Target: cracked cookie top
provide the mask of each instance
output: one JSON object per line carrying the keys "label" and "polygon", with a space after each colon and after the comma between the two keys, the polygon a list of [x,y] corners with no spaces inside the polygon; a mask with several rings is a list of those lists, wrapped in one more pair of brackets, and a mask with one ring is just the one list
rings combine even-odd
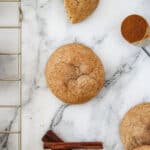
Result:
{"label": "cracked cookie top", "polygon": [[46,72],[45,72],[48,85],[48,86],[55,95],[64,102],[66,103],[73,104],[78,104],[83,103],[88,101],[95,96],[96,96],[99,91],[103,86],[105,80],[104,69],[104,68],[101,61],[91,49],[83,45],[74,43],[72,44],[68,44],[61,47],[56,50],[50,57],[46,66]]}
{"label": "cracked cookie top", "polygon": [[132,108],[127,112],[122,121],[120,125],[120,132],[121,138],[126,150],[133,150],[133,149],[143,145],[149,145],[150,143],[150,103],[143,103],[141,104],[136,106]]}

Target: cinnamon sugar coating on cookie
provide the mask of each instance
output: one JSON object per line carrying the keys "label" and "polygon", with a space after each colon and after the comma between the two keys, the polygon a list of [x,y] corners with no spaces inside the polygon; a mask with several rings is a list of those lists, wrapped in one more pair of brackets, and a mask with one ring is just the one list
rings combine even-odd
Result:
{"label": "cinnamon sugar coating on cookie", "polygon": [[83,45],[79,44],[67,44],[57,49],[50,57],[47,64],[46,69],[46,76],[47,82],[49,87],[56,96],[66,103],[75,104],[83,103],[89,100],[93,97],[96,96],[99,91],[103,86],[104,82],[104,68],[100,60],[93,51],[89,48]]}
{"label": "cinnamon sugar coating on cookie", "polygon": [[124,117],[120,125],[120,131],[121,139],[123,143],[125,146],[126,150],[133,150],[133,149],[143,145],[149,145],[150,143],[150,103],[145,103],[138,105],[129,110]]}
{"label": "cinnamon sugar coating on cookie", "polygon": [[138,147],[133,150],[150,150],[150,145],[145,145]]}
{"label": "cinnamon sugar coating on cookie", "polygon": [[64,0],[64,4],[66,9],[67,14],[72,23],[76,23],[80,22],[89,16],[96,8],[98,4],[99,0]]}

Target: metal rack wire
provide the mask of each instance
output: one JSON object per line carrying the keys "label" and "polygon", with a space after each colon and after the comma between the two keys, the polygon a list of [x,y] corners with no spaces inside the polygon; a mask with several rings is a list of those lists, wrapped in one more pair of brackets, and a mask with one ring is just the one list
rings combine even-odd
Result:
{"label": "metal rack wire", "polygon": [[18,25],[14,26],[0,26],[0,29],[18,29],[19,38],[18,39],[18,49],[16,53],[0,53],[0,56],[6,55],[10,56],[14,55],[17,56],[18,62],[18,77],[16,78],[4,78],[0,79],[0,82],[18,82],[19,86],[19,104],[17,105],[1,105],[0,103],[0,109],[3,108],[14,108],[18,109],[19,116],[18,127],[18,131],[0,131],[0,134],[17,134],[18,136],[18,150],[21,150],[22,148],[21,138],[22,136],[22,105],[22,67],[22,44],[21,46],[22,40],[22,17],[21,4],[21,0],[0,0],[0,3],[7,2],[13,3],[15,2],[17,3],[18,11]]}

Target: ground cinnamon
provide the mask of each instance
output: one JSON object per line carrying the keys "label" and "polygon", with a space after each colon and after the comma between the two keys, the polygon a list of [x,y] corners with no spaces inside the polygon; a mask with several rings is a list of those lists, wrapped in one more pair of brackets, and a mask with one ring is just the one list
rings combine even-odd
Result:
{"label": "ground cinnamon", "polygon": [[121,28],[121,32],[123,36],[128,42],[132,43],[140,41],[144,39],[144,37],[145,39],[147,35],[146,34],[149,26],[147,22],[142,16],[136,15],[131,15],[127,17],[123,20]]}

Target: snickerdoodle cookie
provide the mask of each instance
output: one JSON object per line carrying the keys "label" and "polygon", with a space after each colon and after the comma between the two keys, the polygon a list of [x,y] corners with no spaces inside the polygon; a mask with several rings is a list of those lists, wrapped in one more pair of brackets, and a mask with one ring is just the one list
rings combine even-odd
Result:
{"label": "snickerdoodle cookie", "polygon": [[125,146],[126,150],[132,150],[137,147],[143,145],[149,145],[150,143],[150,103],[145,103],[138,105],[129,110],[124,117],[120,125],[120,131],[121,139],[123,143]]}
{"label": "snickerdoodle cookie", "polygon": [[76,104],[87,102],[89,100],[93,97],[97,95],[97,94],[103,86],[104,82],[104,68],[101,61],[91,49],[83,45],[74,43],[72,44],[68,44],[61,47],[56,50],[50,57],[47,64],[46,69],[46,77],[49,88],[51,89],[53,93],[65,103]]}
{"label": "snickerdoodle cookie", "polygon": [[143,145],[145,146],[138,147],[133,150],[150,150],[150,145]]}
{"label": "snickerdoodle cookie", "polygon": [[89,16],[96,8],[98,4],[99,0],[64,0],[64,4],[66,9],[67,14],[72,23],[77,23],[83,20]]}

